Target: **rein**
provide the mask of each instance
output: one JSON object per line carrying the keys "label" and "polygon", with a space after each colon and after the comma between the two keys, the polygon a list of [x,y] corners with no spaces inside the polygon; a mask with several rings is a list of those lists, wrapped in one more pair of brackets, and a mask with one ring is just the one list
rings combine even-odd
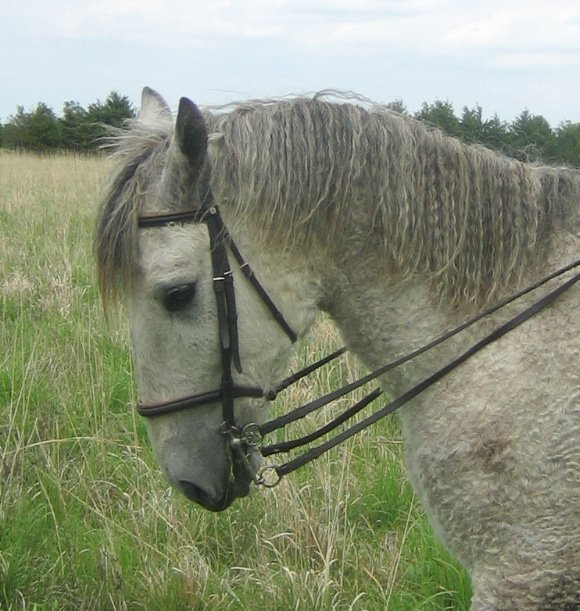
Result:
{"label": "rein", "polygon": [[234,410],[234,399],[244,397],[264,398],[271,401],[281,392],[301,379],[345,353],[344,347],[284,379],[272,390],[234,384],[232,376],[232,364],[238,373],[243,372],[239,351],[234,281],[228,258],[228,249],[239,267],[271,314],[293,344],[298,337],[258,280],[226,229],[209,189],[200,209],[183,212],[140,216],[137,223],[140,228],[158,227],[187,222],[203,222],[207,225],[210,242],[214,289],[217,310],[222,368],[221,386],[214,390],[150,404],[137,403],[137,410],[143,417],[153,417],[221,401],[223,419],[222,432],[228,441],[234,459],[242,465],[256,484],[272,488],[286,475],[305,465],[396,410],[427,389],[488,345],[505,335],[554,302],[580,279],[580,272],[573,276],[527,308],[475,343],[466,351],[375,412],[325,442],[282,464],[263,467],[258,471],[251,465],[250,457],[256,453],[264,457],[285,453],[313,442],[348,421],[382,394],[381,388],[377,388],[322,427],[301,438],[267,445],[260,445],[265,436],[354,391],[393,369],[434,348],[472,325],[547,283],[580,266],[579,259],[510,296],[425,345],[371,372],[357,380],[262,424],[251,423],[241,427],[236,424]]}
{"label": "rein", "polygon": [[[470,348],[401,395],[372,414],[324,443],[281,465],[265,467],[262,471],[262,484],[271,487],[276,486],[282,477],[311,462],[341,443],[392,413],[427,389],[488,345],[510,332],[556,301],[561,295],[580,280],[579,272],[536,302],[501,325],[480,340],[473,344]],[[389,370],[393,369],[440,344],[478,321],[572,269],[580,266],[580,259],[560,269],[527,288],[513,295],[486,311],[474,317],[430,343],[317,400],[298,408],[279,418],[270,421],[258,427],[261,434],[265,435],[303,417],[322,406],[360,387]],[[376,388],[364,398],[320,429],[300,439],[263,446],[260,451],[263,456],[287,452],[298,447],[305,445],[329,432],[357,413],[383,393],[380,389]]]}

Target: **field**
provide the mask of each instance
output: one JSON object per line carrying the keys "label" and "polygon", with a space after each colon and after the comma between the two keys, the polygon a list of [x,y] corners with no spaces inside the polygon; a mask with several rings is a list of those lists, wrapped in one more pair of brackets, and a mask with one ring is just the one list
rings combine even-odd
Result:
{"label": "field", "polygon": [[[206,513],[173,492],[162,478],[148,445],[144,423],[132,409],[135,395],[124,312],[105,323],[95,285],[91,248],[96,199],[109,166],[106,159],[68,156],[40,157],[0,153],[0,293],[1,297],[0,404],[0,609],[282,610],[463,610],[469,607],[470,589],[468,578],[435,540],[405,477],[399,428],[396,419],[387,420],[290,476],[273,490],[257,490],[221,515]],[[356,373],[356,364],[349,359],[305,382],[274,407],[278,412],[332,388]],[[297,364],[308,361],[341,344],[329,321],[321,320],[309,339],[297,350]],[[323,414],[298,427],[305,430],[328,416]]]}

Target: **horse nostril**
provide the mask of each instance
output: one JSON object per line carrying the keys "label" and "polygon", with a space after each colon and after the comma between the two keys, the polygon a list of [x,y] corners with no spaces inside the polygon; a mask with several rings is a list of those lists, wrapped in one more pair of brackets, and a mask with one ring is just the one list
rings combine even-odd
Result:
{"label": "horse nostril", "polygon": [[211,511],[218,512],[225,510],[237,496],[233,490],[226,489],[223,495],[218,497],[214,494],[208,492],[201,487],[187,480],[179,480],[177,483],[179,490],[190,500]]}
{"label": "horse nostril", "polygon": [[180,491],[190,500],[205,506],[213,504],[214,500],[210,495],[199,486],[191,482],[184,480],[180,480],[178,484]]}

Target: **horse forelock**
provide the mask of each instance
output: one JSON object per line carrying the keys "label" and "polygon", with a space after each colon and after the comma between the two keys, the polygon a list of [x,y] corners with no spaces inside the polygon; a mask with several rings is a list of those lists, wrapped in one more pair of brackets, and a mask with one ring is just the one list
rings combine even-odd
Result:
{"label": "horse forelock", "polygon": [[156,125],[145,124],[135,121],[125,129],[112,129],[104,147],[113,151],[114,168],[109,181],[102,193],[94,243],[94,250],[97,263],[98,280],[103,303],[108,306],[117,295],[130,285],[137,251],[137,234],[138,214],[151,179],[159,175],[172,130],[172,125],[161,121]]}

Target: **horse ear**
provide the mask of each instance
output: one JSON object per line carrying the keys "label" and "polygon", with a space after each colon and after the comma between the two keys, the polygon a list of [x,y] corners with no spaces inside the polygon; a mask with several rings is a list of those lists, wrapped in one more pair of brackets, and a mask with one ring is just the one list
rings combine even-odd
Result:
{"label": "horse ear", "polygon": [[138,121],[145,123],[154,123],[161,119],[172,119],[171,111],[168,105],[160,94],[148,87],[144,87],[142,91],[141,106],[138,115]]}
{"label": "horse ear", "polygon": [[180,99],[175,129],[175,139],[181,151],[188,159],[192,170],[196,173],[200,171],[204,163],[208,144],[208,133],[204,118],[200,110],[192,101],[184,97]]}
{"label": "horse ear", "polygon": [[181,98],[175,126],[174,135],[167,154],[166,166],[163,175],[163,188],[167,195],[167,203],[177,209],[181,209],[191,203],[191,189],[196,185],[202,171],[206,156],[208,143],[208,137],[207,128],[202,113],[195,104],[186,98]]}

